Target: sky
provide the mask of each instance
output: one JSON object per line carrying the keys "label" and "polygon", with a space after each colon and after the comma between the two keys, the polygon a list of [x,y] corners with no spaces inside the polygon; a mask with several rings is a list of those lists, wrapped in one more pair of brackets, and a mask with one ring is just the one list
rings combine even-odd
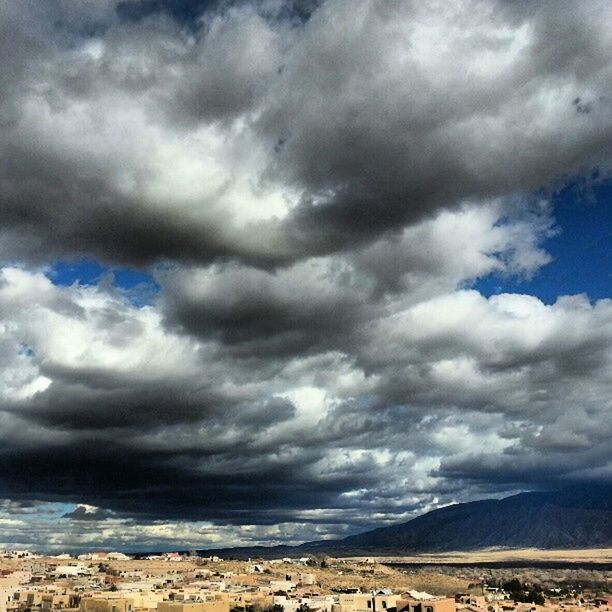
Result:
{"label": "sky", "polygon": [[343,536],[408,519],[445,504],[608,480],[612,477],[612,313],[610,264],[612,128],[612,5],[606,0],[519,2],[507,0],[217,0],[0,0],[0,423],[0,547],[56,551],[184,549],[299,542]]}

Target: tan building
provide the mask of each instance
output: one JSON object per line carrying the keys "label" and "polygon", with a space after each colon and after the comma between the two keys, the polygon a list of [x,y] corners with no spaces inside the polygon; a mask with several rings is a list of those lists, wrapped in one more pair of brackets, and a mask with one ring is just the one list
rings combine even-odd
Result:
{"label": "tan building", "polygon": [[468,610],[471,612],[480,612],[495,607],[489,603],[483,595],[461,594],[455,595],[455,601],[458,609],[463,609]]}
{"label": "tan building", "polygon": [[399,599],[396,603],[396,608],[397,612],[455,612],[455,598],[437,598],[420,601],[422,600],[406,599]]}
{"label": "tan building", "polygon": [[339,594],[339,612],[372,612],[372,597],[370,594],[353,593],[349,594]]}
{"label": "tan building", "polygon": [[158,612],[229,612],[229,602],[226,600],[217,600],[213,601],[193,603],[186,603],[164,602],[159,603],[157,609]]}
{"label": "tan building", "polygon": [[129,598],[113,597],[108,597],[104,598],[100,597],[91,597],[81,599],[79,608],[80,612],[134,612],[134,604],[133,599]]}
{"label": "tan building", "polygon": [[286,581],[294,583],[299,585],[306,586],[314,585],[316,582],[316,575],[312,573],[293,573],[286,575]]}
{"label": "tan building", "polygon": [[384,593],[380,592],[382,593],[377,593],[373,596],[372,601],[373,602],[372,607],[373,612],[383,612],[389,610],[394,612],[397,606],[397,602],[401,600],[401,596],[396,594],[390,593]]}
{"label": "tan building", "polygon": [[8,587],[0,586],[0,612],[7,612],[13,601],[13,598],[15,594],[15,591],[13,587]]}
{"label": "tan building", "polygon": [[154,610],[163,600],[166,594],[152,591],[144,591],[142,592],[130,593],[129,597],[134,600],[134,610]]}
{"label": "tan building", "polygon": [[43,593],[34,591],[23,591],[14,594],[14,601],[18,603],[19,609],[23,610],[24,609],[34,607],[42,607],[42,601]]}
{"label": "tan building", "polygon": [[257,606],[263,609],[267,609],[273,606],[275,598],[270,595],[255,591],[245,591],[241,592],[224,594],[223,600],[228,602],[230,608],[236,608],[245,609],[251,606]]}
{"label": "tan building", "polygon": [[78,596],[69,594],[44,594],[42,597],[41,609],[46,610],[60,610],[78,607]]}
{"label": "tan building", "polygon": [[294,590],[297,586],[295,582],[290,581],[286,580],[272,580],[269,585],[272,592],[288,592]]}

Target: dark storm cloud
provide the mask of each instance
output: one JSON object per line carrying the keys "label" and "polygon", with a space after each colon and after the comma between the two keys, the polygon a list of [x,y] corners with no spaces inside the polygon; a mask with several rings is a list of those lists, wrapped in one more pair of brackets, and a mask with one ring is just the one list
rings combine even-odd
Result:
{"label": "dark storm cloud", "polygon": [[[57,449],[3,449],[2,454],[4,468],[0,481],[2,488],[16,498],[27,494],[26,483],[34,481],[44,498],[56,501],[71,501],[78,490],[79,499],[87,503],[111,508],[119,512],[145,519],[174,518],[197,520],[220,520],[235,523],[273,523],[294,518],[295,509],[314,509],[333,501],[339,490],[352,487],[363,481],[363,475],[348,476],[344,475],[322,481],[304,476],[303,469],[311,460],[306,452],[297,459],[279,464],[271,458],[267,460],[251,458],[242,452],[238,440],[236,447],[220,453],[196,451],[179,456],[172,450],[157,453],[133,448],[107,440],[85,440]],[[205,460],[208,465],[206,472],[196,469],[197,462]]]}
{"label": "dark storm cloud", "polygon": [[[609,43],[602,25],[607,3],[587,2],[577,11],[571,3],[543,3],[537,8],[494,1],[479,3],[477,12],[461,1],[433,13],[427,4],[363,2],[356,11],[353,2],[338,0],[321,5],[300,25],[281,17],[280,2],[274,17],[265,5],[231,4],[203,13],[203,31],[191,35],[159,10],[135,21],[118,19],[110,2],[104,5],[105,28],[80,40],[73,34],[92,19],[83,8],[70,14],[69,26],[55,32],[40,24],[48,12],[31,5],[3,10],[2,21],[14,40],[4,72],[3,189],[0,213],[11,254],[27,258],[48,253],[88,255],[139,265],[165,259],[206,262],[234,257],[262,266],[351,249],[469,199],[475,201],[538,189],[594,166],[609,167],[612,109],[606,86],[610,79]],[[225,210],[222,198],[258,200],[262,189],[294,201],[280,218],[262,217],[254,226]],[[223,164],[225,177],[219,190],[198,196],[209,177],[180,179],[184,168],[213,160]],[[212,130],[224,143],[199,142],[197,151],[178,145],[187,133],[195,139],[195,130]],[[177,141],[173,162],[161,157],[166,142]],[[237,192],[239,177],[250,175],[249,193]],[[591,112],[575,114],[576,98],[590,105]],[[260,147],[257,163],[239,157]]]}
{"label": "dark storm cloud", "polygon": [[[177,270],[164,280],[164,311],[167,325],[203,339],[216,339],[235,358],[270,359],[310,355],[328,351],[339,351],[359,357],[359,365],[370,371],[383,365],[366,359],[361,350],[380,333],[377,322],[425,297],[447,292],[467,280],[497,269],[526,276],[548,261],[548,255],[536,245],[551,230],[547,209],[508,221],[511,209],[501,205],[497,213],[484,213],[469,207],[456,214],[445,214],[407,230],[399,237],[379,240],[366,248],[355,250],[345,257],[315,258],[272,272],[239,265],[227,265]],[[461,342],[470,343],[460,328],[461,338],[432,336],[424,346],[427,352],[422,358],[427,362],[438,355],[458,356],[466,349]],[[563,341],[551,339],[549,346],[533,351],[524,347],[536,363],[540,351],[547,351],[541,360],[571,358],[563,349]],[[597,360],[592,344],[596,339],[584,339],[584,353],[589,352],[588,360]],[[496,354],[497,363],[485,367],[504,368],[503,358]],[[401,361],[403,346],[387,365]],[[587,354],[573,364],[586,364]],[[572,345],[573,355],[579,349]]]}
{"label": "dark storm cloud", "polygon": [[[505,486],[539,486],[547,482],[603,477],[609,457],[605,419],[609,398],[609,344],[612,316],[608,301],[592,305],[583,298],[564,299],[550,308],[527,296],[500,296],[487,300],[474,291],[455,292],[412,304],[387,302],[364,307],[366,330],[341,326],[307,350],[300,344],[283,354],[261,350],[266,337],[254,326],[249,347],[236,359],[234,338],[199,329],[204,343],[163,329],[161,312],[130,306],[105,289],[57,288],[42,276],[15,270],[5,275],[0,294],[0,309],[11,330],[4,353],[10,358],[12,337],[37,348],[32,354],[23,354],[7,380],[33,385],[40,375],[53,381],[46,387],[37,382],[38,392],[3,400],[0,489],[12,499],[31,498],[87,504],[143,520],[203,520],[270,525],[287,521],[318,522],[322,511],[328,524],[346,522],[349,509],[355,527],[413,508],[425,509],[434,498],[450,501]],[[246,277],[231,267],[195,282],[204,312],[210,309],[207,299],[221,290],[218,275],[229,274],[226,300],[230,319],[236,317],[229,295],[257,310],[257,301],[270,293],[294,297],[284,305],[297,323],[303,304],[298,287],[327,304],[326,286],[335,300],[341,286],[354,301],[365,284],[339,283],[340,261],[338,270],[299,266],[282,276],[250,271]],[[588,368],[563,368],[564,376],[556,375],[558,364],[582,353],[593,355]],[[65,336],[65,329],[71,329],[71,350],[82,356],[76,362],[55,347]],[[251,296],[240,293],[249,278],[259,290]],[[29,310],[19,307],[29,294],[33,298]],[[306,326],[295,325],[295,332],[306,335]]]}
{"label": "dark storm cloud", "polygon": [[181,57],[184,82],[172,92],[170,97],[165,101],[174,122],[195,125],[204,121],[228,120],[250,111],[263,99],[271,79],[277,74],[280,64],[279,35],[267,25],[256,12],[238,13],[235,18],[230,10],[229,17],[225,19],[213,19],[207,22],[207,29],[201,43],[192,49],[189,57]]}
{"label": "dark storm cloud", "polygon": [[[56,382],[9,413],[30,428],[28,439],[8,438],[3,445],[1,487],[12,498],[29,495],[34,482],[38,497],[55,501],[74,500],[149,520],[166,517],[270,524],[290,520],[309,510],[360,507],[369,513],[404,507],[401,491],[436,492],[451,498],[466,490],[465,481],[540,485],[553,480],[563,481],[580,469],[604,467],[609,459],[607,430],[601,424],[607,408],[609,353],[589,371],[577,370],[572,378],[541,377],[528,352],[521,357],[522,348],[536,339],[526,331],[542,316],[545,330],[538,330],[537,344],[544,345],[554,338],[559,350],[540,359],[553,365],[557,352],[571,353],[577,342],[589,342],[576,333],[557,339],[558,329],[592,327],[594,346],[603,332],[610,334],[610,311],[604,302],[594,310],[578,299],[547,309],[532,298],[500,298],[497,305],[469,292],[462,296],[432,300],[425,312],[420,303],[390,320],[385,319],[352,350],[358,362],[367,363],[373,380],[361,380],[352,365],[337,360],[299,365],[300,359],[270,368],[256,347],[242,372],[233,359],[223,360],[223,350],[203,361],[201,378],[178,381],[162,391],[154,385],[148,391],[136,381],[138,370],[114,379],[86,374],[72,391]],[[315,400],[274,398],[275,390],[298,384],[301,367],[319,386],[337,397],[335,404],[320,412],[313,424],[303,420],[301,411]],[[436,327],[440,356],[432,353],[428,318],[443,321],[446,308],[462,321]],[[515,355],[512,366],[492,371],[486,363],[512,351]],[[204,381],[218,394],[212,398],[199,388]],[[42,371],[53,378],[59,376],[48,364]],[[134,339],[134,348],[147,340],[143,333]],[[514,313],[523,310],[525,321],[517,324]],[[403,473],[419,482],[401,484]],[[342,396],[361,393],[360,401]],[[357,382],[341,382],[352,375]]]}
{"label": "dark storm cloud", "polygon": [[219,4],[219,0],[195,0],[191,2],[183,0],[124,0],[117,3],[116,7],[116,11],[120,18],[127,20],[139,21],[140,20],[162,12],[167,12],[175,18],[182,22],[192,23],[197,21],[204,11]]}
{"label": "dark storm cloud", "polygon": [[[142,387],[132,383],[129,388],[122,388],[121,381],[113,380],[117,387],[103,391],[99,390],[112,384],[104,372],[78,372],[74,376],[81,379],[81,386],[77,387],[54,384],[49,390],[45,398],[33,403],[28,409],[28,418],[33,421],[45,425],[74,431],[114,429],[129,429],[138,427],[144,430],[177,423],[187,423],[198,422],[205,416],[222,410],[231,406],[231,401],[202,392],[183,397],[175,386],[170,388],[151,384]],[[50,371],[47,375],[56,376],[58,371]],[[19,406],[15,411],[22,411],[23,407]],[[87,379],[89,385],[84,384]]]}
{"label": "dark storm cloud", "polygon": [[[197,30],[202,24],[202,15],[211,10],[234,5],[238,6],[248,4],[246,0],[124,0],[117,3],[116,10],[118,15],[123,19],[138,21],[159,13],[167,13],[180,22]],[[291,18],[302,22],[306,21],[317,7],[321,4],[320,0],[289,0],[275,5],[271,3],[266,7],[265,3],[260,3],[265,10],[273,16],[284,18]]]}
{"label": "dark storm cloud", "polygon": [[[18,184],[22,187],[17,193],[8,188],[1,197],[0,212],[5,222],[4,232],[10,231],[4,241],[15,254],[26,254],[36,261],[46,260],[49,256],[96,257],[106,262],[125,261],[137,265],[149,263],[159,257],[197,261],[210,261],[235,254],[211,228],[205,228],[194,234],[190,220],[178,218],[169,211],[145,211],[141,202],[117,193],[96,175],[94,168],[83,168],[81,173],[73,166],[63,161],[23,150],[20,145],[12,147],[7,144],[0,154],[1,170],[0,175],[7,185]],[[53,217],[53,223],[46,222]]]}
{"label": "dark storm cloud", "polygon": [[[464,199],[488,198],[513,191],[528,191],[583,167],[609,163],[610,99],[600,109],[605,132],[586,130],[571,117],[572,100],[563,96],[564,87],[596,87],[605,100],[604,83],[610,76],[608,54],[594,30],[602,4],[590,6],[579,17],[572,5],[542,4],[539,11],[519,4],[509,20],[505,3],[479,3],[480,11],[463,13],[466,4],[453,14],[454,22],[410,3],[365,3],[356,10],[351,2],[327,3],[316,13],[301,42],[300,53],[286,68],[286,84],[261,119],[265,130],[283,141],[275,172],[306,187],[319,201],[307,197],[286,222],[298,244],[303,239],[316,250],[332,250],[411,223],[439,208]],[[485,55],[511,60],[512,69],[487,70]],[[527,27],[530,35],[514,58],[511,46],[521,44],[519,29]],[[576,139],[560,140],[555,122],[560,129],[582,134]],[[492,20],[486,33],[476,25],[485,13]],[[424,20],[431,29],[421,33],[412,20]],[[555,146],[555,156],[542,155],[541,147]],[[516,39],[496,30],[516,27]],[[437,36],[449,36],[452,42],[440,40]]]}
{"label": "dark storm cloud", "polygon": [[[363,293],[354,272],[340,262],[335,269],[322,262],[311,263],[272,273],[234,266],[204,273],[193,272],[176,273],[167,285],[166,313],[170,324],[178,324],[190,334],[220,339],[235,357],[279,357],[320,352],[341,347],[343,337],[348,345],[354,342],[352,335],[366,319],[368,293]],[[362,288],[368,284],[364,277]]]}

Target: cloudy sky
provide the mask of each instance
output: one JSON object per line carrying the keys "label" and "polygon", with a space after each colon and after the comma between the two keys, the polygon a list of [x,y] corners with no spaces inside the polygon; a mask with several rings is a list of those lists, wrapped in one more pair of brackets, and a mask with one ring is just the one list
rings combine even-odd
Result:
{"label": "cloudy sky", "polygon": [[508,0],[234,0],[0,0],[0,433],[0,547],[146,550],[303,541],[345,535],[411,517],[443,504],[612,478],[612,320],[610,243],[612,184],[612,4],[607,0],[517,2]]}

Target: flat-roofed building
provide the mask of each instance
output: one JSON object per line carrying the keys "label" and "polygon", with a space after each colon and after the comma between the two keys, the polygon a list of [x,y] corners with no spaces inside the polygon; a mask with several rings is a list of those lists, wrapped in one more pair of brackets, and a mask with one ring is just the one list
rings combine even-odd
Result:
{"label": "flat-roofed building", "polygon": [[35,591],[22,591],[14,594],[14,601],[18,602],[19,609],[23,610],[27,608],[36,607],[41,607],[42,601],[43,593]]}
{"label": "flat-roofed building", "polygon": [[81,599],[79,607],[80,612],[134,612],[134,602],[132,598],[112,597],[89,597]]}
{"label": "flat-roofed building", "polygon": [[385,592],[377,592],[373,597],[373,603],[372,608],[373,612],[383,612],[387,610],[395,612],[398,600],[401,600],[401,596],[397,594]]}
{"label": "flat-roofed building", "polygon": [[270,588],[272,592],[288,592],[294,590],[296,587],[296,583],[291,581],[285,580],[271,580],[270,583]]}
{"label": "flat-roofed building", "polygon": [[346,594],[344,593],[339,595],[339,612],[373,612],[373,603],[371,594],[354,593]]}
{"label": "flat-roofed building", "polygon": [[468,609],[472,612],[479,612],[488,609],[489,604],[483,595],[459,594],[454,597],[458,608]]}
{"label": "flat-roofed building", "polygon": [[396,603],[396,612],[455,612],[455,598],[433,598],[425,600],[407,599],[398,599]]}
{"label": "flat-roofed building", "polygon": [[0,586],[0,612],[7,612],[13,600],[15,593],[14,587],[9,586]]}
{"label": "flat-roofed building", "polygon": [[292,582],[297,584],[307,586],[316,584],[316,575],[312,573],[292,573],[286,575],[286,581]]}
{"label": "flat-roofed building", "polygon": [[157,609],[158,612],[229,612],[229,602],[226,600],[222,600],[218,600],[193,603],[183,602],[179,603],[173,602],[159,602]]}
{"label": "flat-roofed building", "polygon": [[75,594],[44,594],[42,597],[41,609],[46,610],[59,610],[78,607],[78,601],[79,597]]}

